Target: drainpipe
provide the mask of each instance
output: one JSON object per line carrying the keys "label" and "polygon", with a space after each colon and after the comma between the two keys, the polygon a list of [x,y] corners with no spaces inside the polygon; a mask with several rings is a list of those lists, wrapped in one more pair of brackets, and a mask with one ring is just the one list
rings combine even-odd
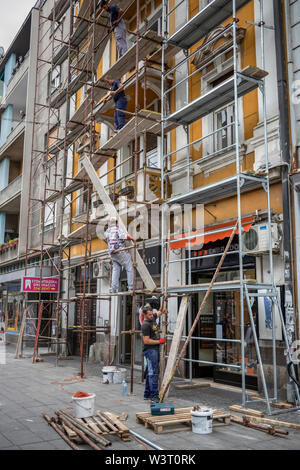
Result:
{"label": "drainpipe", "polygon": [[294,66],[292,48],[291,26],[290,19],[290,0],[284,0],[285,29],[286,47],[287,56],[288,84],[289,95],[290,113],[291,139],[292,155],[296,149],[297,145],[296,124],[295,107],[293,103],[293,75],[294,71],[293,68]]}
{"label": "drainpipe", "polygon": [[[291,136],[291,150],[294,157],[293,163],[293,167],[299,168],[298,152],[299,144],[297,138],[295,106],[293,102],[293,96],[294,90],[293,86],[294,76],[293,45],[291,30],[291,13],[290,0],[284,0],[285,20],[285,25],[287,52],[288,79],[289,93],[290,114]],[[300,338],[300,323],[299,319],[300,309],[300,286],[296,285],[300,283],[299,273],[300,267],[299,257],[298,253],[299,247],[297,247],[297,233],[300,229],[300,208],[298,200],[298,195],[294,192],[296,191],[293,185],[293,180],[292,182],[292,191],[294,195],[294,221],[295,232],[292,237],[293,254],[296,250],[296,259],[294,264],[297,273],[294,279],[294,285],[296,290],[298,290],[298,309],[296,309],[295,316],[298,320],[297,337],[298,341]],[[299,21],[300,17],[300,13],[299,11],[298,18],[294,19]],[[298,365],[298,375],[300,370]]]}
{"label": "drainpipe", "polygon": [[[290,209],[291,207],[289,181],[289,176],[291,161],[290,145],[289,126],[288,91],[288,87],[286,79],[285,37],[284,30],[284,15],[281,0],[273,0],[275,36],[276,61],[278,92],[279,112],[280,144],[282,160],[284,164],[282,168],[282,190],[283,212],[283,236],[284,258],[285,301],[285,315],[287,334],[289,343],[291,346],[295,339],[295,324],[294,311],[293,290],[292,267],[291,223],[291,214]],[[287,388],[287,395],[288,401],[293,398],[294,387],[290,379]]]}

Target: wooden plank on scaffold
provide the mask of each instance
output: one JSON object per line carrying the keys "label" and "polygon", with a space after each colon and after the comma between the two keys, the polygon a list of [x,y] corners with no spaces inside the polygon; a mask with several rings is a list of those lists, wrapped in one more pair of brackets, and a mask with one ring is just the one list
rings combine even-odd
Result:
{"label": "wooden plank on scaffold", "polygon": [[[168,355],[168,359],[167,363],[162,382],[162,390],[164,390],[171,375],[176,359],[181,339],[184,324],[188,307],[189,301],[189,297],[183,297],[180,305],[179,312],[177,318],[171,345],[170,350]],[[165,394],[166,398],[168,395],[168,389]]]}
{"label": "wooden plank on scaffold", "polygon": [[[83,164],[89,177],[91,180],[105,207],[107,207],[109,212],[111,216],[115,217],[118,221],[119,226],[126,234],[128,233],[126,228],[118,214],[118,213],[109,196],[101,182],[92,164],[86,155],[85,155],[83,159]],[[137,250],[136,255],[137,268],[142,279],[147,289],[151,291],[155,290],[156,286],[147,268]]]}

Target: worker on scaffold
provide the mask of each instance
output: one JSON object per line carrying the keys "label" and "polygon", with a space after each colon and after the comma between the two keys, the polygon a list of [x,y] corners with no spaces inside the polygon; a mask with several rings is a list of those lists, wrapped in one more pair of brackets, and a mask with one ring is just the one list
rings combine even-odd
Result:
{"label": "worker on scaffold", "polygon": [[164,301],[157,313],[153,313],[152,306],[148,305],[143,308],[143,322],[141,327],[143,342],[143,350],[147,363],[147,371],[145,388],[144,393],[144,399],[149,400],[153,403],[158,403],[159,401],[158,381],[159,367],[159,352],[160,344],[164,344],[166,342],[165,338],[160,338],[160,331],[156,321],[163,313],[164,305]]}
{"label": "worker on scaffold", "polygon": [[101,7],[105,9],[110,15],[110,19],[116,41],[117,50],[118,54],[118,59],[124,55],[127,51],[126,30],[126,26],[124,21],[121,17],[124,12],[119,6],[115,5],[109,5],[108,0],[101,0]]}
{"label": "worker on scaffold", "polygon": [[118,226],[118,222],[116,217],[111,217],[109,221],[109,226],[105,234],[107,240],[109,253],[112,261],[112,278],[110,290],[111,293],[115,293],[118,292],[120,275],[122,267],[126,269],[127,275],[128,291],[133,291],[133,265],[132,260],[130,254],[127,250],[122,250],[127,247],[125,247],[125,240],[134,240],[128,233],[128,235]]}
{"label": "worker on scaffold", "polygon": [[115,103],[115,110],[114,114],[115,128],[117,132],[124,127],[126,121],[125,118],[125,113],[122,111],[126,111],[128,102],[127,98],[123,89],[123,84],[118,80],[114,80],[111,78],[107,78],[106,81],[111,88],[109,95],[105,98],[104,103],[111,97],[112,97]]}

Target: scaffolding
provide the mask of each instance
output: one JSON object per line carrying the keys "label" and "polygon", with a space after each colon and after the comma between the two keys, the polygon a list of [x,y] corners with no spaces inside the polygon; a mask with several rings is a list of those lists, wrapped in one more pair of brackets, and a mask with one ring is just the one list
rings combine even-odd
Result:
{"label": "scaffolding", "polygon": [[[289,342],[274,277],[272,241],[271,229],[268,238],[268,254],[270,266],[270,282],[267,284],[245,279],[244,270],[242,235],[244,215],[242,209],[241,193],[260,187],[265,190],[267,202],[267,223],[271,228],[270,184],[266,109],[265,70],[264,33],[265,27],[263,7],[263,0],[260,0],[260,23],[251,25],[260,28],[260,42],[262,54],[261,69],[251,67],[241,70],[238,59],[238,46],[239,26],[238,9],[247,4],[248,0],[211,0],[195,15],[190,18],[189,11],[189,0],[179,2],[173,9],[168,8],[168,0],[163,1],[163,19],[165,35],[165,46],[162,51],[170,44],[181,48],[185,57],[170,70],[162,70],[162,108],[165,104],[165,97],[179,86],[186,87],[185,104],[180,103],[176,110],[172,112],[162,109],[162,137],[168,122],[175,122],[185,129],[187,144],[168,153],[162,149],[161,179],[163,183],[172,172],[186,170],[186,191],[169,198],[164,184],[162,184],[162,199],[166,199],[166,206],[174,204],[208,204],[221,198],[235,195],[237,204],[238,250],[231,252],[239,256],[239,280],[235,282],[218,282],[208,287],[218,292],[226,291],[239,292],[240,324],[240,339],[196,336],[181,338],[196,341],[212,341],[227,344],[236,344],[239,348],[241,358],[240,363],[217,362],[192,359],[190,341],[188,357],[181,360],[189,362],[189,374],[192,381],[192,363],[220,366],[240,371],[242,386],[242,404],[244,408],[249,401],[246,388],[245,341],[245,323],[244,300],[246,300],[260,373],[268,414],[275,414],[271,409],[271,403],[278,401],[277,379],[275,313],[275,306],[278,310],[285,343],[288,362],[292,363]],[[230,147],[222,150],[235,150],[236,175],[193,190],[190,186],[192,170],[205,156],[193,161],[191,157],[191,147],[232,128],[234,137]],[[240,98],[257,88],[262,95],[263,111],[265,166],[264,175],[250,174],[242,170],[241,148],[239,130],[242,117],[238,105]],[[272,308],[273,378],[273,398],[269,397],[256,329],[253,307],[254,300],[260,298],[271,298]],[[233,59],[232,74],[212,88],[202,88],[199,96],[195,100],[190,95],[190,83],[195,75],[201,76],[203,70],[225,54]],[[229,125],[219,128],[195,141],[190,141],[190,125],[220,108],[233,102],[234,113],[233,120]],[[196,292],[207,291],[208,285],[191,283],[191,240],[197,237],[201,241],[205,235],[205,229],[193,231],[190,220],[187,233],[176,236],[176,240],[185,241],[188,247],[188,256],[175,261],[187,265],[187,285],[167,288],[168,295],[174,294],[186,296]],[[185,22],[169,35],[171,19],[177,8],[185,6]],[[165,79],[169,73],[185,66],[187,74],[166,90]],[[185,161],[174,171],[170,164],[171,158],[184,150],[186,155]],[[226,46],[221,46],[218,51],[216,44],[219,39],[230,34],[233,40]],[[193,72],[191,64],[196,55],[202,59]],[[299,409],[299,391],[295,384],[295,409]],[[162,244],[167,244],[164,224],[162,221]],[[191,315],[191,308],[189,308],[188,323],[188,331],[192,328]],[[191,47],[202,40],[201,45],[191,51]],[[212,256],[202,254],[200,260]],[[219,27],[227,19],[226,26]],[[211,34],[218,27],[218,33]],[[162,399],[167,391],[165,386]],[[212,54],[205,56],[207,50]],[[162,270],[165,263],[162,259]],[[211,156],[218,155],[218,151]]]}
{"label": "scaffolding", "polygon": [[[270,187],[266,109],[264,58],[263,51],[261,69],[250,67],[241,70],[238,60],[238,46],[242,32],[238,26],[237,10],[247,4],[249,0],[211,0],[194,16],[189,16],[189,0],[183,0],[170,10],[166,0],[162,4],[162,35],[157,34],[146,24],[140,25],[141,0],[122,1],[123,17],[129,11],[136,11],[135,44],[99,77],[98,66],[112,32],[108,16],[95,0],[83,1],[80,5],[74,0],[53,1],[50,16],[43,16],[43,6],[39,7],[38,51],[34,111],[34,128],[32,145],[25,273],[33,256],[40,256],[40,272],[38,300],[31,301],[28,294],[23,308],[31,318],[35,331],[26,337],[35,341],[33,361],[37,358],[39,344],[45,344],[55,349],[56,361],[67,350],[70,327],[79,337],[81,364],[80,375],[84,377],[90,335],[102,332],[106,335],[108,347],[107,364],[112,363],[111,324],[114,307],[121,296],[132,296],[131,327],[122,333],[130,336],[130,392],[133,393],[135,354],[136,316],[138,295],[143,308],[147,295],[154,294],[159,298],[189,299],[193,293],[207,290],[208,284],[192,284],[191,265],[191,240],[195,237],[190,220],[187,233],[174,237],[165,225],[164,211],[173,204],[206,204],[224,197],[235,196],[237,201],[237,218],[226,229],[232,231],[237,222],[238,250],[231,251],[239,256],[239,280],[226,283],[216,281],[211,290],[240,292],[240,340],[191,336],[190,340],[234,343],[240,347],[241,364],[225,364],[242,373],[242,406],[248,403],[246,388],[244,299],[248,309],[268,412],[273,415],[269,403],[277,401],[275,320],[274,307],[278,308],[289,360],[291,359],[284,321],[274,280],[271,230],[268,238],[271,281],[268,285],[244,279],[243,265],[242,232],[246,221],[242,211],[241,194],[261,187],[266,191],[268,223],[271,227]],[[144,204],[147,209],[154,203],[164,203],[160,225],[161,241],[161,286],[155,286],[145,266],[145,240],[128,247],[133,252],[134,280],[133,293],[92,292],[90,276],[94,260],[108,261],[109,257],[103,249],[100,254],[93,252],[92,241],[96,234],[97,220],[91,220],[90,213],[93,188],[97,191],[103,205],[106,197],[115,202],[117,194],[116,171],[128,162],[132,164],[132,178],[133,194],[129,204]],[[265,171],[263,175],[248,173],[242,170],[239,131],[240,120],[239,99],[257,88],[263,97],[264,142],[265,148]],[[228,148],[235,152],[235,175],[206,186],[191,188],[192,169],[207,157],[191,159],[191,147],[219,135],[226,127],[235,137]],[[269,398],[255,325],[252,302],[259,297],[271,298],[274,381],[274,398]],[[125,111],[128,119],[124,127],[102,144],[97,123],[104,123],[111,126],[112,118],[107,112],[112,106],[102,98],[109,92],[105,78],[122,79],[124,90],[134,87],[134,112]],[[190,95],[191,79],[224,54],[232,60],[232,74],[211,89],[202,89],[200,96],[194,99]],[[160,138],[160,195],[155,199],[148,199],[146,193],[147,157],[147,131]],[[190,125],[221,107],[234,102],[234,119],[230,124],[192,141],[190,134]],[[186,285],[174,287],[168,285],[169,255],[172,240],[186,242],[189,254],[176,262],[187,265]],[[108,302],[108,321],[105,327],[90,323],[92,302],[98,300]],[[184,128],[187,143],[173,150],[165,149],[165,135],[179,126]],[[178,195],[170,197],[169,176],[181,171],[186,172],[186,188]],[[67,64],[66,78],[49,95],[40,93],[62,64]],[[178,7],[186,7],[186,22],[169,35],[170,20]],[[180,86],[185,88],[187,102],[170,111],[170,95]],[[149,79],[160,92],[158,111],[148,102],[146,92]],[[59,279],[59,290],[45,298],[42,287],[43,277]],[[74,296],[70,295],[71,271],[76,267],[80,267],[80,282]],[[223,363],[192,359],[190,341],[188,355],[181,360],[189,362],[189,376],[192,381],[192,362],[219,366]],[[132,140],[134,144],[130,156],[118,164],[117,152]],[[70,152],[74,155],[75,144],[79,167],[70,174],[68,166]],[[260,1],[261,48],[264,52],[263,0]],[[143,198],[138,197],[139,160],[143,171]],[[218,40],[229,36],[232,42],[218,51],[213,50]],[[34,181],[39,171],[43,183],[42,196],[38,196]],[[70,306],[78,312],[78,325],[69,325]],[[185,152],[186,158],[176,169],[172,167],[173,159],[181,152]],[[81,204],[81,213],[74,224],[72,209],[78,199]],[[184,58],[172,66],[165,65],[181,50]],[[80,89],[83,97],[72,114],[74,96]],[[185,77],[173,83],[178,67],[185,67]],[[41,132],[46,133],[45,142],[37,149],[36,137]],[[190,64],[197,57],[202,57],[202,64],[193,71]],[[30,239],[34,231],[40,232],[41,238],[37,245]],[[225,20],[227,24],[215,36],[209,34]],[[71,248],[81,246],[81,253],[77,261]],[[188,308],[188,331],[192,328],[191,304]],[[141,289],[137,289],[137,266],[143,282]],[[51,41],[42,50],[43,39],[50,33]],[[100,180],[111,175],[113,181],[104,186]],[[166,308],[163,329],[167,333],[168,317]],[[66,14],[69,22],[69,32],[63,31]],[[299,391],[296,387],[296,409],[300,408]],[[204,58],[207,47],[213,52],[210,59]],[[104,173],[102,165],[107,161],[112,162]],[[196,235],[200,238],[208,232],[204,228]],[[200,41],[201,45],[191,52],[191,48]],[[142,151],[138,143],[141,137],[143,142]],[[162,371],[168,354],[161,362]],[[144,373],[142,356],[142,382]],[[144,91],[141,99],[141,84]],[[200,255],[202,259],[211,255]]]}
{"label": "scaffolding", "polygon": [[[150,70],[155,80],[160,80],[158,66],[152,67],[151,52],[160,52],[162,41],[154,31],[140,28],[140,1],[122,2],[123,17],[130,7],[136,8],[135,44],[105,73],[98,77],[98,66],[112,32],[108,16],[95,0],[85,1],[80,4],[73,0],[54,1],[50,16],[44,16],[42,5],[39,9],[39,43],[34,112],[34,126],[31,161],[30,198],[28,209],[28,225],[25,276],[32,253],[40,255],[40,278],[38,300],[31,301],[27,295],[24,307],[34,329],[31,335],[25,333],[24,340],[34,338],[34,348],[33,361],[37,360],[38,346],[45,343],[56,352],[56,361],[68,347],[69,309],[75,305],[79,313],[79,325],[74,324],[73,333],[79,335],[81,366],[80,375],[84,376],[88,353],[88,335],[101,332],[106,335],[108,346],[107,364],[111,365],[111,323],[113,298],[132,295],[132,313],[131,328],[124,333],[131,335],[131,393],[133,393],[133,379],[136,324],[136,296],[140,295],[142,307],[145,303],[145,296],[152,294],[161,295],[144,264],[145,250],[145,241],[127,248],[133,250],[134,280],[133,294],[123,292],[115,294],[92,292],[90,282],[93,260],[107,261],[110,257],[104,252],[96,254],[92,252],[92,240],[96,235],[96,222],[90,219],[91,195],[94,187],[102,189],[101,199],[110,197],[114,202],[116,195],[115,170],[131,161],[133,168],[133,195],[130,204],[141,203],[137,198],[138,162],[141,157],[144,181],[147,175],[146,154],[146,133],[160,134],[160,113],[147,109],[147,82]],[[104,104],[102,99],[109,90],[105,81],[108,75],[119,79],[135,67],[135,72],[124,82],[124,89],[132,85],[135,89],[134,113],[126,112],[129,121],[116,136],[111,136],[103,146],[96,124],[103,122],[111,126],[112,121],[105,111],[111,107],[111,103]],[[108,302],[108,321],[105,327],[90,323],[91,303],[98,300]],[[50,262],[51,268],[51,277],[59,280],[59,291],[44,302],[42,283]],[[48,95],[38,92],[63,64],[68,64],[65,78]],[[118,150],[132,139],[134,134],[134,148],[129,158],[117,165],[116,158]],[[77,171],[70,175],[68,169],[68,154],[75,143],[77,152],[83,155],[79,158]],[[80,266],[80,285],[74,296],[70,295],[71,270]],[[42,197],[33,197],[36,190],[34,183],[35,176],[42,166],[44,175]],[[81,215],[73,224],[72,206],[80,198],[82,206]],[[37,148],[35,137],[45,124],[47,129],[45,143],[41,142],[41,148]],[[84,96],[72,114],[72,98],[80,89]],[[75,265],[72,255],[72,246],[81,245],[82,254]],[[142,289],[136,290],[136,267],[138,267],[144,284]],[[30,236],[40,226],[41,240],[34,246]],[[100,176],[95,172],[109,159],[114,162],[104,174],[101,170]],[[99,179],[113,175],[113,182],[104,188]],[[143,105],[139,101],[139,87],[142,82],[144,88]],[[152,204],[147,199],[144,183],[142,202],[148,207]],[[47,218],[56,222],[56,227],[47,228]],[[48,34],[51,40],[44,49],[41,45]],[[139,139],[141,135],[144,142],[143,151],[139,151]],[[37,316],[31,315],[32,303],[36,306]],[[46,336],[45,331],[52,321],[51,333]],[[67,35],[64,29],[64,22],[70,23]],[[159,58],[154,55],[153,63],[159,63]],[[40,113],[46,114],[46,119],[40,118]],[[51,312],[44,315],[51,304]],[[41,328],[42,321],[46,321],[46,325]],[[144,372],[142,359],[142,381]],[[39,222],[33,224],[35,217]],[[142,251],[142,258],[138,251]]]}

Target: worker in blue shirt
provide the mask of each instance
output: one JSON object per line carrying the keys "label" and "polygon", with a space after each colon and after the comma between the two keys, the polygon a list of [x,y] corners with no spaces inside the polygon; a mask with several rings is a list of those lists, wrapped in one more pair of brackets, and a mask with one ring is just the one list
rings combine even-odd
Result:
{"label": "worker in blue shirt", "polygon": [[110,19],[116,41],[117,50],[118,54],[118,58],[122,57],[127,51],[126,30],[126,26],[124,20],[120,18],[124,12],[119,6],[115,5],[109,5],[107,0],[101,0],[101,7],[105,9],[110,15]]}
{"label": "worker in blue shirt", "polygon": [[110,78],[107,78],[106,81],[111,88],[110,94],[106,97],[104,103],[109,97],[112,97],[115,103],[115,107],[114,118],[116,131],[118,131],[124,127],[125,123],[125,114],[122,110],[126,111],[128,101],[123,88],[123,84],[118,80],[114,80]]}

